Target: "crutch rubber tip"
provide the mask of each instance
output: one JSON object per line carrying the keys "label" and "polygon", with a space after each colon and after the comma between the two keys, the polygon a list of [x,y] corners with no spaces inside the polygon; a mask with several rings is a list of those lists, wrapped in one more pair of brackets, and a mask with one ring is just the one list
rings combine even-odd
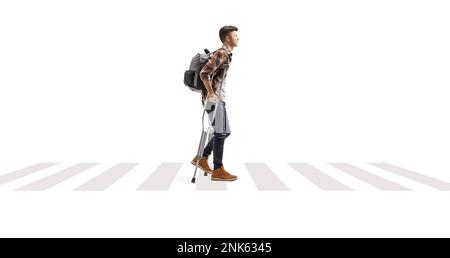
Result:
{"label": "crutch rubber tip", "polygon": [[196,179],[195,181],[195,177],[193,177],[191,181],[191,183],[195,183]]}

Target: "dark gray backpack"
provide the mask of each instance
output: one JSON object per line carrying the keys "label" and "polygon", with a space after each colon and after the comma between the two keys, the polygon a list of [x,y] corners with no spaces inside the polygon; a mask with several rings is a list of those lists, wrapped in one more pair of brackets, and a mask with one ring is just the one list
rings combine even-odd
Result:
{"label": "dark gray backpack", "polygon": [[210,53],[208,49],[204,49],[204,53],[199,53],[194,56],[191,61],[190,65],[189,70],[185,71],[184,76],[184,84],[191,90],[195,92],[202,93],[206,93],[207,91],[201,79],[200,78],[200,73],[204,66],[208,61],[210,59],[211,55],[215,53],[217,50],[211,53]]}

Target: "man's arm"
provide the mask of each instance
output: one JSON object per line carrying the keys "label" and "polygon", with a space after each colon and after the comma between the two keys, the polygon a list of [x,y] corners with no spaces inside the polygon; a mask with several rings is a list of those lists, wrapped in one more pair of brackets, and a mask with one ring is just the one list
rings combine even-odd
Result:
{"label": "man's arm", "polygon": [[223,51],[219,50],[219,51],[215,52],[208,61],[203,68],[200,73],[200,78],[204,84],[208,92],[208,95],[215,95],[214,90],[212,86],[213,75],[216,71],[225,61],[226,55]]}

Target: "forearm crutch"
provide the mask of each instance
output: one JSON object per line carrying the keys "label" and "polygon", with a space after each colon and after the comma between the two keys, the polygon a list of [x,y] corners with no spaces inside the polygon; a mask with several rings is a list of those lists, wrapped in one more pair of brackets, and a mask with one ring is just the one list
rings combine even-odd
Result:
{"label": "forearm crutch", "polygon": [[[199,163],[199,160],[203,157],[203,153],[205,146],[205,144],[209,143],[209,142],[212,137],[210,136],[214,133],[214,129],[212,125],[212,124],[215,118],[218,104],[220,100],[221,94],[221,90],[222,86],[225,82],[225,77],[224,78],[218,89],[219,93],[217,102],[215,102],[213,114],[212,119],[208,119],[209,123],[209,127],[205,132],[204,125],[204,118],[209,101],[206,97],[204,106],[203,110],[202,121],[202,132],[198,148],[198,150],[196,158],[196,163],[193,177],[192,178],[191,182],[194,183],[196,182],[196,176]],[[204,176],[207,176],[207,172],[204,172]],[[226,70],[225,72],[225,76],[226,78]]]}

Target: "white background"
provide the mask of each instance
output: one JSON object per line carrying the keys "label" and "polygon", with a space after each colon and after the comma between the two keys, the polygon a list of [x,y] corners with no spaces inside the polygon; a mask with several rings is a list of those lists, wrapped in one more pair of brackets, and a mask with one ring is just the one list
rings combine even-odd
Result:
{"label": "white background", "polygon": [[[221,46],[217,31],[224,25],[236,25],[241,44],[233,51],[233,60],[227,81],[227,106],[232,132],[225,145],[224,165],[244,162],[352,162],[385,161],[420,170],[448,181],[450,135],[448,88],[450,81],[450,4],[446,1],[97,1],[85,1],[1,1],[0,6],[0,157],[2,163],[29,165],[34,162],[54,161],[61,162],[189,162],[195,154],[200,134],[202,109],[199,96],[189,91],[183,84],[183,74],[193,56],[205,48],[213,50]],[[3,234],[95,234],[162,236],[167,225],[175,225],[166,235],[200,236],[232,234],[226,230],[237,229],[236,234],[269,236],[330,235],[404,234],[408,232],[439,235],[450,233],[450,227],[444,218],[450,212],[441,206],[449,197],[441,193],[413,193],[399,197],[388,194],[354,193],[347,196],[313,194],[305,204],[305,196],[284,195],[286,213],[274,214],[271,205],[281,205],[277,194],[248,194],[248,198],[266,204],[268,211],[260,207],[252,210],[259,215],[246,231],[220,225],[214,232],[206,222],[194,229],[179,217],[154,215],[161,220],[147,228],[139,223],[151,218],[152,209],[135,210],[141,214],[132,224],[115,223],[106,230],[101,222],[132,220],[133,208],[128,206],[130,213],[114,213],[108,205],[95,211],[94,219],[77,215],[87,212],[82,204],[96,199],[113,200],[118,197],[104,193],[87,198],[78,194],[56,195],[47,192],[42,196],[5,193]],[[248,202],[232,194],[220,196],[196,193],[192,197],[212,202],[229,198],[237,204],[226,209],[215,203],[216,212],[200,205],[185,218],[195,218],[204,211],[209,215],[222,212],[236,219]],[[349,221],[346,227],[319,223],[317,214],[328,214],[331,203],[342,202],[342,221]],[[382,219],[383,223],[352,224],[356,217],[343,215],[345,210],[354,215],[355,204],[369,200],[373,206],[359,215]],[[43,199],[40,219],[49,223],[9,223],[30,212],[28,204]],[[80,219],[85,228],[72,224],[55,225],[54,200],[69,200],[63,215],[69,220]],[[166,199],[172,206],[159,199],[153,204],[178,215],[177,197],[187,199],[168,192],[157,197]],[[433,225],[418,222],[413,225],[397,223],[407,216],[412,221],[421,217]],[[125,193],[120,198],[136,200],[147,196]],[[302,207],[315,210],[310,217],[302,217]],[[379,214],[392,213],[392,207],[396,208],[396,220]],[[406,198],[399,202],[410,205],[400,210],[395,198]],[[269,222],[268,232],[259,228]],[[272,219],[284,224],[276,227]],[[421,203],[429,209],[427,214]]]}

